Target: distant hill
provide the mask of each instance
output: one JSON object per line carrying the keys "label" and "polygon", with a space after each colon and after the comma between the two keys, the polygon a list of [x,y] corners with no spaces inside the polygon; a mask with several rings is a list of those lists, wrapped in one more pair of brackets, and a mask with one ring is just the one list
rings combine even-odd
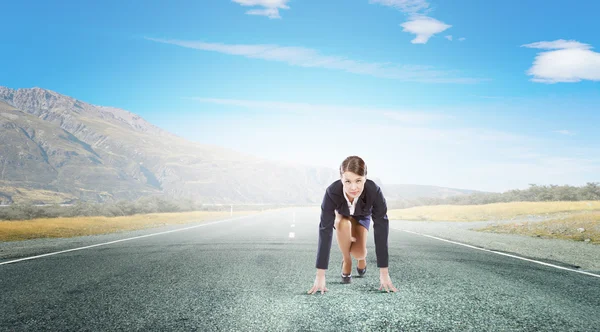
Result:
{"label": "distant hill", "polygon": [[426,198],[438,198],[442,199],[450,197],[468,195],[476,193],[484,193],[484,192],[472,190],[442,187],[438,186],[409,184],[390,184],[382,186],[382,190],[386,198],[389,208],[401,208],[414,205],[421,199]]}
{"label": "distant hill", "polygon": [[437,186],[409,184],[390,184],[385,186],[385,195],[391,199],[403,198],[404,199],[414,199],[423,197],[444,198],[460,195],[466,195],[479,192],[474,190],[450,188]]}
{"label": "distant hill", "polygon": [[[94,105],[42,88],[14,89],[0,87],[0,205],[18,202],[45,203],[72,203],[80,200],[98,202],[135,199],[144,196],[154,195],[169,198],[188,198],[203,203],[222,203],[245,204],[261,203],[278,204],[320,204],[325,188],[340,176],[335,168],[313,167],[270,161],[221,147],[191,142],[149,123],[139,116],[121,109]],[[383,184],[378,178],[373,180],[383,187],[388,201],[409,199],[422,196],[435,197],[464,194],[471,191],[428,186]]]}
{"label": "distant hill", "polygon": [[[13,90],[0,86],[0,204],[9,204],[17,200],[41,203],[66,203],[81,200],[97,202],[136,198],[148,195],[162,195],[173,198],[190,198],[205,203],[312,203],[320,201],[325,187],[335,179],[335,169],[300,166],[273,162],[220,147],[205,145],[189,141],[158,128],[136,115],[120,109],[92,105],[51,91],[39,88]],[[62,193],[53,196],[49,192]]]}

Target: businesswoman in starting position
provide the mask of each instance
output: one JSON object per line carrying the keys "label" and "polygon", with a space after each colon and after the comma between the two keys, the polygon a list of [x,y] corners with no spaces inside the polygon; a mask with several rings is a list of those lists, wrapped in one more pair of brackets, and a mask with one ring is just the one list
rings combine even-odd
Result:
{"label": "businesswoman in starting position", "polygon": [[366,241],[372,216],[377,265],[380,269],[380,291],[383,287],[388,292],[397,290],[393,285],[388,272],[388,242],[389,224],[386,201],[379,186],[371,180],[366,178],[367,170],[364,160],[357,156],[349,156],[342,163],[340,167],[340,179],[335,181],[327,188],[322,202],[319,229],[319,239],[316,263],[317,272],[313,287],[307,293],[314,294],[320,290],[322,294],[327,291],[325,273],[328,267],[333,233],[333,229],[336,229],[336,235],[339,247],[343,257],[341,277],[343,283],[350,283],[352,278],[352,255],[357,261],[357,274],[362,277],[366,272]]}

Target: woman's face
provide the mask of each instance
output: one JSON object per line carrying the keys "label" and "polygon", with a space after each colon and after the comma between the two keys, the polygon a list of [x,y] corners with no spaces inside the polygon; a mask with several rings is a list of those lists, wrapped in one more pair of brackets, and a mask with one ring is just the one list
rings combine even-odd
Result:
{"label": "woman's face", "polygon": [[344,192],[351,198],[356,198],[360,196],[364,188],[364,184],[367,177],[358,175],[352,172],[347,172],[342,173],[341,180],[343,184]]}

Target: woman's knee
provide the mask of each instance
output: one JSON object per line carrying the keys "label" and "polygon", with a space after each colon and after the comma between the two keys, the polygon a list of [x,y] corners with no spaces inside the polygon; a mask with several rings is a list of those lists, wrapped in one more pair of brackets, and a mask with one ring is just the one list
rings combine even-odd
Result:
{"label": "woman's knee", "polygon": [[336,230],[341,231],[350,230],[351,228],[351,220],[345,217],[341,217],[337,219],[336,218],[335,227],[336,225]]}

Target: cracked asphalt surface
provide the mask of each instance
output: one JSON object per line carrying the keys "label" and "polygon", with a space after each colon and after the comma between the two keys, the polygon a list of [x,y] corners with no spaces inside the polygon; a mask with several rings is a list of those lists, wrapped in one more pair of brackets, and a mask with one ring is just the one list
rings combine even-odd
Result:
{"label": "cracked asphalt surface", "polygon": [[[326,276],[328,293],[307,294],[314,280],[319,216],[319,208],[296,208],[265,213],[171,233],[152,236],[12,263],[0,265],[0,331],[32,331],[36,330],[77,331],[341,331],[597,331],[600,321],[600,278],[563,270],[391,229],[389,237],[389,268],[397,293],[379,291],[379,274],[376,264],[372,229],[368,240],[367,275],[357,279],[354,264],[352,284],[341,284],[340,269],[341,257],[334,234],[329,267]],[[129,237],[133,232],[84,238],[87,245]],[[0,264],[20,257],[18,252],[1,259]],[[150,234],[159,229],[136,232]],[[180,225],[169,229],[185,228],[191,225]],[[68,249],[72,242],[65,241],[64,249]],[[58,250],[55,242],[49,252]]]}

